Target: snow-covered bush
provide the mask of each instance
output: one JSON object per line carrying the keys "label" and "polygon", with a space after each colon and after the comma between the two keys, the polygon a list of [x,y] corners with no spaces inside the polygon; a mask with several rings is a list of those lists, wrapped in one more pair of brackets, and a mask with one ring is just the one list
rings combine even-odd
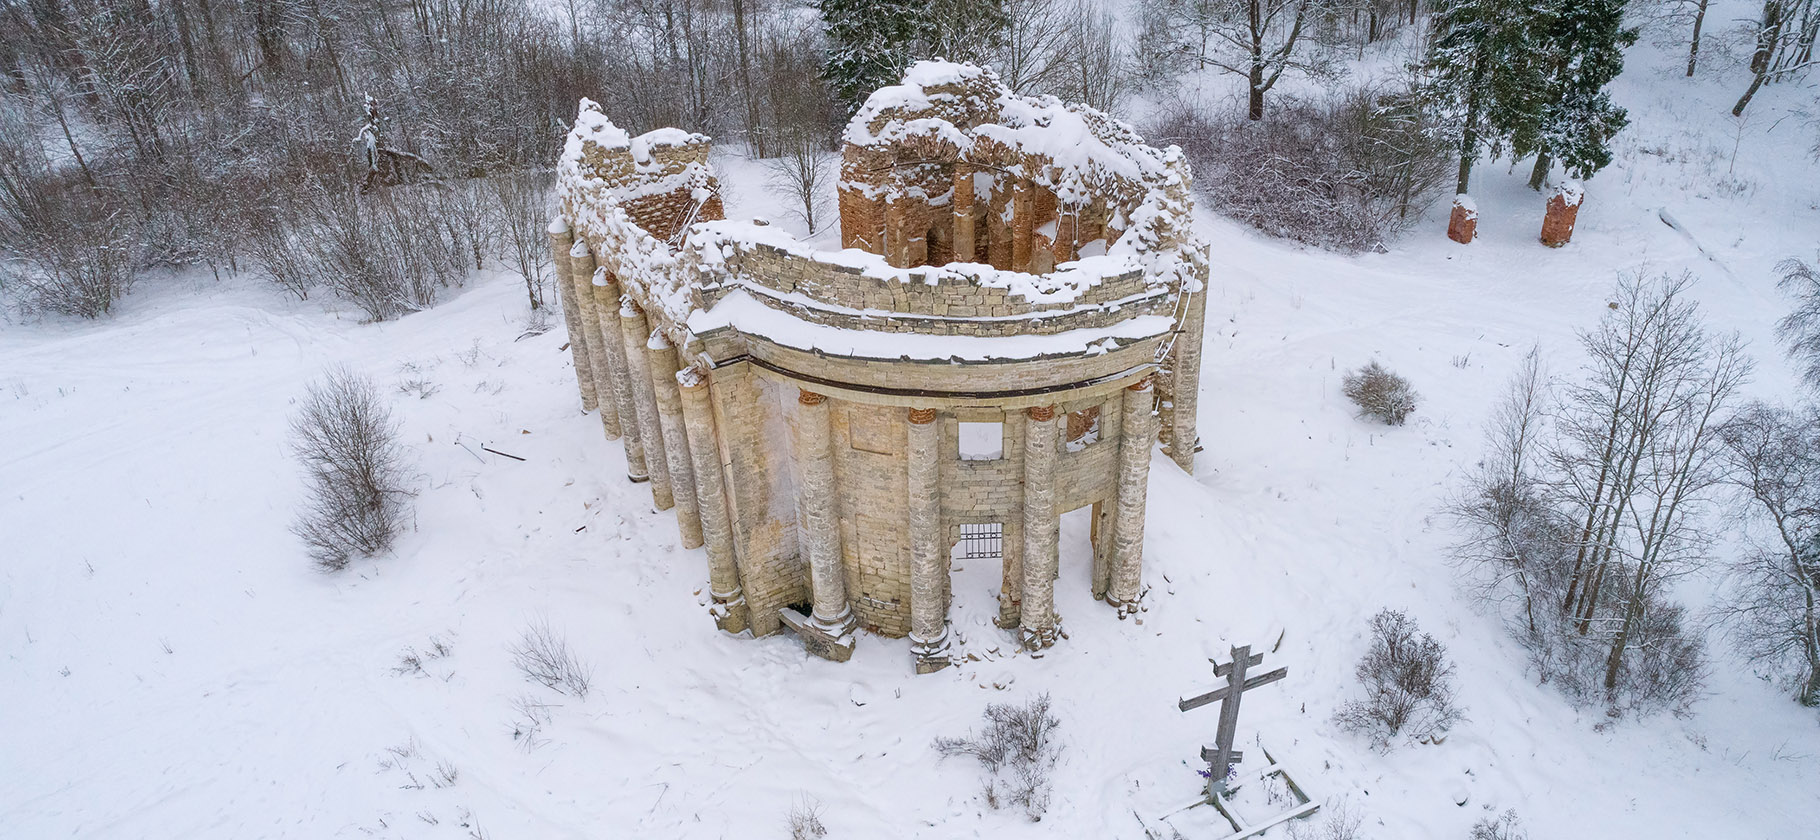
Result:
{"label": "snow-covered bush", "polygon": [[1428,634],[1419,632],[1417,624],[1401,611],[1383,609],[1371,619],[1372,638],[1370,647],[1356,667],[1355,674],[1365,692],[1364,699],[1344,702],[1335,714],[1335,722],[1344,730],[1367,735],[1378,749],[1388,749],[1400,733],[1417,738],[1442,734],[1463,715],[1454,698],[1454,666],[1447,660],[1445,646]]}
{"label": "snow-covered bush", "polygon": [[1516,811],[1507,810],[1497,817],[1486,817],[1481,819],[1472,826],[1468,840],[1527,840],[1527,835],[1522,829]]}
{"label": "snow-covered bush", "polygon": [[353,557],[370,555],[389,550],[407,522],[409,491],[404,450],[399,440],[397,425],[371,380],[338,367],[309,386],[299,411],[291,420],[291,450],[304,469],[307,501],[291,529],[303,540],[313,561],[326,572],[345,568]]}
{"label": "snow-covered bush", "polygon": [[1021,807],[1032,821],[1039,821],[1050,803],[1051,777],[1060,755],[1061,745],[1055,734],[1061,721],[1051,713],[1051,701],[1046,692],[1021,705],[992,703],[985,711],[986,726],[981,734],[955,738],[939,737],[933,747],[944,756],[967,755],[978,759],[984,771],[982,792],[990,807],[999,808],[1009,804]]}
{"label": "snow-covered bush", "polygon": [[1361,415],[1374,417],[1390,425],[1402,425],[1418,403],[1420,397],[1406,379],[1384,368],[1374,360],[1357,370],[1345,374],[1342,380],[1342,390],[1345,396],[1359,407]]}
{"label": "snow-covered bush", "polygon": [[592,669],[580,661],[572,652],[563,636],[551,628],[547,621],[538,620],[529,625],[511,649],[513,663],[526,678],[562,693],[585,700],[592,686]]}
{"label": "snow-covered bush", "polygon": [[1319,101],[1281,96],[1265,120],[1251,121],[1242,105],[1215,110],[1180,101],[1166,108],[1146,133],[1156,140],[1180,145],[1194,168],[1196,187],[1207,196],[1209,208],[1276,236],[1348,253],[1380,249],[1417,220],[1449,181],[1453,157],[1406,90],[1356,86]]}

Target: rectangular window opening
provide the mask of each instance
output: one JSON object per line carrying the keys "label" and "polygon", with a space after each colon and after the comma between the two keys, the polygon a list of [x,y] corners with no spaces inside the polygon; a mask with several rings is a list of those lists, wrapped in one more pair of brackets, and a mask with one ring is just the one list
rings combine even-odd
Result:
{"label": "rectangular window opening", "polygon": [[1003,424],[999,422],[963,422],[958,423],[959,429],[958,440],[961,460],[997,460],[1003,457]]}
{"label": "rectangular window opening", "polygon": [[1100,440],[1101,428],[1100,406],[1091,406],[1085,409],[1067,414],[1066,423],[1065,450],[1069,452],[1078,452]]}

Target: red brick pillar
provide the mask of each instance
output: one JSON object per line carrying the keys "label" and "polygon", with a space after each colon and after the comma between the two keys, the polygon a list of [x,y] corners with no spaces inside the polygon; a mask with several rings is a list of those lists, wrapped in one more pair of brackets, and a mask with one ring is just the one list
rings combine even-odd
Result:
{"label": "red brick pillar", "polygon": [[1553,196],[1549,199],[1539,240],[1546,246],[1558,248],[1570,241],[1577,218],[1577,212],[1583,200],[1583,190],[1577,181],[1565,181],[1557,186]]}
{"label": "red brick pillar", "polygon": [[976,258],[974,166],[966,161],[959,161],[954,166],[952,207],[954,233],[953,240],[954,262],[973,262]]}
{"label": "red brick pillar", "polygon": [[1466,194],[1457,194],[1452,207],[1448,229],[1448,238],[1461,244],[1470,244],[1476,236],[1476,228],[1478,215],[1475,202]]}

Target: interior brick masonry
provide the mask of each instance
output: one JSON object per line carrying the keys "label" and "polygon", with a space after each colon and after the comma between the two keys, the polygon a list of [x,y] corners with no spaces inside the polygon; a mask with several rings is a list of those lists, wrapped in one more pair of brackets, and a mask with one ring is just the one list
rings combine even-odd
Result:
{"label": "interior brick masonry", "polygon": [[[964,526],[998,526],[1002,580],[997,621],[1037,654],[1060,638],[1054,600],[1062,513],[1092,509],[1092,594],[1124,619],[1140,602],[1146,482],[1156,442],[1183,470],[1192,470],[1207,265],[1204,247],[1191,234],[1188,169],[1177,150],[1146,147],[1124,124],[1086,107],[1017,97],[977,66],[925,62],[872,98],[847,127],[838,188],[842,251],[819,251],[766,225],[724,220],[704,137],[669,128],[630,138],[585,100],[559,167],[560,214],[550,230],[582,409],[599,413],[605,438],[623,443],[630,480],[648,482],[656,508],[675,511],[683,545],[706,550],[712,619],[728,633],[794,631],[812,653],[841,661],[852,655],[858,630],[911,639],[915,670],[928,673],[949,664],[950,557]],[[997,453],[961,452],[961,423],[996,424]]]}

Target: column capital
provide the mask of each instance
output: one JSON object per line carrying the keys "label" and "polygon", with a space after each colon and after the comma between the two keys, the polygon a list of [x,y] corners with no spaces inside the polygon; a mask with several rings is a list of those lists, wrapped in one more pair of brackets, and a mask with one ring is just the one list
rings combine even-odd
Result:
{"label": "column capital", "polygon": [[815,406],[824,403],[827,399],[825,395],[799,388],[798,402],[802,405],[807,406]]}
{"label": "column capital", "polygon": [[1129,391],[1140,392],[1153,389],[1154,376],[1146,376],[1128,387]]}
{"label": "column capital", "polygon": [[937,414],[936,409],[930,408],[912,408],[908,410],[908,421],[913,424],[922,425],[932,423],[936,418]]}
{"label": "column capital", "polygon": [[678,385],[686,392],[700,389],[708,385],[709,377],[709,372],[700,365],[696,364],[681,368],[676,375]]}
{"label": "column capital", "polygon": [[1039,422],[1045,422],[1053,419],[1055,414],[1055,408],[1052,404],[1051,406],[1033,406],[1026,409],[1027,416],[1032,420]]}

